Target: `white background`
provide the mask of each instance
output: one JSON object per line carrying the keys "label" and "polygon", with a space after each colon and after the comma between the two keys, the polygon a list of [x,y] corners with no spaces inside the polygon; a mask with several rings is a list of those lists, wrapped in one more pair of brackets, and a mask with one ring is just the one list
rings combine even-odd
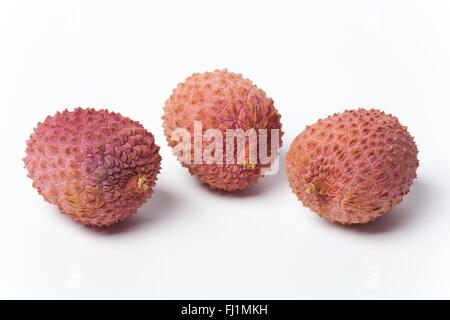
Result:
{"label": "white background", "polygon": [[[329,298],[450,298],[450,196],[449,152],[450,64],[450,1],[444,1],[153,1],[8,1],[0,0],[0,74],[1,142],[0,298],[268,298],[272,299]],[[134,216],[115,226],[101,229],[88,228],[76,223],[43,200],[32,187],[23,165],[25,143],[37,122],[61,109],[77,107],[105,107],[139,121],[154,134],[161,149],[162,169],[153,197]],[[420,168],[410,194],[387,215],[368,225],[345,227],[329,223],[303,207],[289,189],[283,164],[286,150],[295,136],[319,118],[354,107],[378,107],[397,116],[415,138],[419,149]],[[249,78],[273,98],[280,113],[285,133],[279,174],[265,178],[246,191],[232,194],[209,191],[177,163],[166,143],[161,126],[162,107],[176,85],[191,74],[225,67]]]}

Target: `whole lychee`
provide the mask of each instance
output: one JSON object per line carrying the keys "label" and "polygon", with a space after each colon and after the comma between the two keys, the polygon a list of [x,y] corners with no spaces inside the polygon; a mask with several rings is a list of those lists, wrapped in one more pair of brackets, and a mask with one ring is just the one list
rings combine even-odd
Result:
{"label": "whole lychee", "polygon": [[83,109],[78,108],[71,112],[66,110],[47,117],[43,123],[39,123],[27,142],[25,166],[28,170],[28,176],[33,179],[33,185],[46,201],[58,206],[62,213],[70,215],[75,221],[92,226],[107,226],[118,222],[133,214],[151,195],[160,167],[159,147],[155,144],[153,135],[144,129],[140,123],[106,110]]}
{"label": "whole lychee", "polygon": [[[174,147],[174,152],[183,166],[188,168],[190,173],[197,176],[202,183],[208,184],[210,189],[232,191],[245,189],[256,182],[272,164],[278,155],[282,135],[280,117],[273,104],[273,100],[267,97],[264,91],[258,88],[248,79],[244,79],[242,75],[229,72],[225,69],[202,73],[195,73],[177,86],[165,104],[163,119],[163,127],[169,146]],[[175,139],[181,128],[188,135],[182,135],[184,139]],[[248,134],[241,140],[242,144],[234,141],[242,137],[241,133]]]}
{"label": "whole lychee", "polygon": [[333,222],[337,221],[343,224],[367,223],[386,213],[408,193],[419,165],[417,157],[418,151],[412,136],[408,133],[407,128],[401,125],[396,117],[377,110],[358,109],[335,114],[308,127],[294,139],[286,156],[286,168],[289,182],[292,189],[304,206]]}

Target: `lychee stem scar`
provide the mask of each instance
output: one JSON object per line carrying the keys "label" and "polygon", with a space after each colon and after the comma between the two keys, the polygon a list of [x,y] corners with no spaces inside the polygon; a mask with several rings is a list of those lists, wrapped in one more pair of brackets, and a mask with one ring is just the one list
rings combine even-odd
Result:
{"label": "lychee stem scar", "polygon": [[245,158],[244,167],[247,170],[254,170],[256,166],[257,165],[251,162],[250,161],[249,159]]}
{"label": "lychee stem scar", "polygon": [[140,176],[137,181],[137,186],[138,190],[147,191],[149,185],[148,184],[148,179],[144,176]]}
{"label": "lychee stem scar", "polygon": [[309,195],[313,195],[317,194],[317,190],[316,186],[312,183],[308,183],[306,186],[306,190],[305,188],[306,193],[311,194]]}

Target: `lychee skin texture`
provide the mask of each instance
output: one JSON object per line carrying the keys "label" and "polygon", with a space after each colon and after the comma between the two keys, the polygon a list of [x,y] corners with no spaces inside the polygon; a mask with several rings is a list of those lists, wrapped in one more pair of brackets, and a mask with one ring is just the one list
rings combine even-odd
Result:
{"label": "lychee skin texture", "polygon": [[158,172],[159,174],[161,158],[159,154],[159,147],[155,144],[153,135],[144,129],[140,123],[106,110],[83,109],[78,108],[71,112],[66,110],[47,117],[43,123],[39,123],[27,142],[25,165],[29,172],[28,176],[33,179],[33,185],[46,201],[58,206],[61,212],[69,215],[76,221],[91,226],[108,226],[123,220],[134,213],[152,194]]}
{"label": "lychee skin texture", "polygon": [[418,151],[412,136],[408,133],[407,128],[401,125],[396,117],[377,110],[358,109],[336,114],[309,126],[294,139],[286,156],[286,169],[290,186],[304,206],[333,222],[337,221],[343,224],[361,224],[369,222],[386,213],[408,193],[419,165],[417,157]]}
{"label": "lychee skin texture", "polygon": [[[226,69],[202,73],[195,73],[177,86],[170,97],[165,103],[163,119],[163,127],[169,146],[174,147],[179,143],[171,140],[173,132],[178,128],[184,128],[190,132],[192,139],[191,143],[192,159],[194,159],[194,121],[202,121],[202,133],[209,129],[219,129],[222,133],[225,145],[226,129],[241,129],[245,131],[253,127],[257,133],[259,142],[259,129],[267,129],[267,155],[274,158],[279,154],[272,154],[271,141],[271,129],[279,129],[279,148],[282,143],[281,138],[283,133],[281,129],[280,116],[273,104],[273,100],[267,97],[264,91],[258,88],[249,80],[243,78],[241,74],[230,73]],[[202,164],[186,163],[177,155],[179,160],[183,166],[188,168],[190,173],[197,176],[202,183],[208,184],[211,189],[229,191],[242,190],[257,182],[264,170],[270,168],[272,163],[264,164],[258,156],[257,162],[250,165],[239,163],[236,150],[235,151],[233,164],[228,164],[224,159],[223,164],[214,163],[210,164],[203,162]],[[253,147],[246,141],[246,157],[248,157],[248,150]],[[205,147],[212,141],[203,141],[202,154]],[[223,154],[225,159],[226,148],[223,147]]]}

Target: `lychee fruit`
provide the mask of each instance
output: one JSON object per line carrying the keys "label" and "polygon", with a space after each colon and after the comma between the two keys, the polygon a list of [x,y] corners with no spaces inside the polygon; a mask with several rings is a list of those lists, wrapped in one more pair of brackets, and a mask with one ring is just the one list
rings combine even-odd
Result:
{"label": "lychee fruit", "polygon": [[47,117],[43,123],[38,123],[28,141],[24,160],[28,175],[33,181],[33,185],[45,200],[59,207],[61,212],[70,216],[76,221],[91,226],[108,226],[123,220],[134,213],[151,196],[160,168],[161,158],[159,154],[159,147],[155,144],[153,135],[143,128],[141,124],[117,113],[100,110],[78,108],[70,112],[66,110]]}
{"label": "lychee fruit", "polygon": [[419,163],[417,157],[418,151],[414,140],[405,127],[401,125],[396,117],[377,110],[358,109],[335,114],[308,127],[294,139],[286,156],[286,169],[290,186],[304,206],[333,222],[339,222],[343,224],[361,224],[369,222],[386,213],[408,193],[416,174]]}
{"label": "lychee fruit", "polygon": [[[169,146],[174,147],[174,153],[183,166],[187,168],[192,175],[196,175],[202,183],[208,184],[211,189],[229,191],[242,190],[255,183],[271,166],[278,155],[282,134],[279,114],[275,108],[272,99],[267,97],[264,91],[258,88],[249,80],[243,78],[241,74],[229,72],[225,69],[202,73],[195,73],[177,86],[170,97],[165,103],[163,119],[163,127]],[[175,139],[180,129],[187,134],[182,135],[183,139]]]}

